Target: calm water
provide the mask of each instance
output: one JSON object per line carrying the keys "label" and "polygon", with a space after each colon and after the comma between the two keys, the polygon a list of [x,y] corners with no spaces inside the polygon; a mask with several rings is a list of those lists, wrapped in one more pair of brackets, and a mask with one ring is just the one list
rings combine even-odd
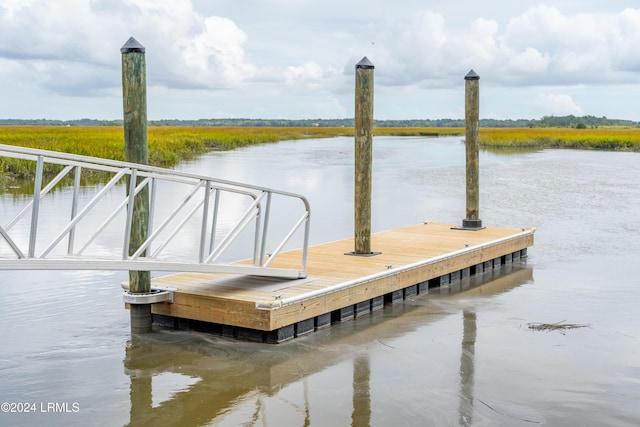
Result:
{"label": "calm water", "polygon": [[[36,413],[0,414],[0,425],[188,426],[497,425],[603,425],[640,425],[640,297],[637,261],[640,238],[640,154],[557,150],[507,155],[481,152],[481,218],[486,226],[537,227],[536,241],[526,262],[483,276],[484,284],[469,291],[421,296],[363,318],[276,346],[231,341],[210,335],[181,331],[159,331],[132,342],[128,314],[123,307],[120,285],[127,273],[99,272],[2,272],[0,277],[0,402],[29,405]],[[279,143],[208,155],[179,169],[307,194],[312,206],[312,244],[352,236],[353,144],[352,138]],[[464,147],[458,138],[378,138],[374,140],[373,227],[375,232],[428,220],[458,224],[464,215]],[[586,327],[559,331],[532,331],[529,324],[563,322]],[[5,223],[13,199],[0,196],[0,222]]]}

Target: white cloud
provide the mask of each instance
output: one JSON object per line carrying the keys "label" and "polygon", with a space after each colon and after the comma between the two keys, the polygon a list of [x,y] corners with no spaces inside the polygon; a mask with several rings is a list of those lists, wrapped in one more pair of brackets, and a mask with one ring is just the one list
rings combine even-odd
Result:
{"label": "white cloud", "polygon": [[[119,87],[119,49],[132,34],[147,48],[147,71],[149,84],[161,84],[173,87],[202,88],[233,87],[255,75],[255,67],[248,62],[243,47],[247,36],[230,19],[213,16],[206,17],[196,12],[188,1],[155,0],[96,0],[89,2],[82,0],[67,0],[63,2],[51,2],[44,0],[32,0],[28,8],[9,3],[0,10],[0,56],[24,63],[45,68],[52,77],[41,80],[41,84],[51,91],[57,92],[77,81],[77,74],[83,74],[86,81],[94,81],[94,88]],[[87,94],[90,88],[79,85],[77,94]],[[105,71],[109,77],[105,82]]]}
{"label": "white cloud", "polygon": [[[571,84],[620,82],[621,77],[628,81],[638,82],[638,76],[620,76],[619,71],[625,71],[626,65],[640,63],[640,52],[630,46],[640,42],[640,10],[628,9],[619,14],[585,14],[565,15],[557,8],[541,5],[530,9],[521,15],[510,20],[501,39],[501,47],[506,58],[519,58],[528,53],[536,53],[532,58],[533,69],[514,80],[517,84],[535,83],[542,84]],[[543,69],[545,74],[536,74]],[[535,66],[546,66],[541,70]],[[517,68],[522,68],[522,63]]]}
{"label": "white cloud", "polygon": [[640,73],[640,52],[638,48],[640,45],[640,9],[626,9],[616,16],[615,23],[609,30],[609,39],[610,37],[609,49],[612,63],[620,71],[627,72]]}
{"label": "white cloud", "polygon": [[551,59],[548,54],[541,52],[535,48],[531,47],[527,47],[522,51],[516,53],[507,59],[507,66],[509,71],[513,73],[543,73],[548,69]]}
{"label": "white cloud", "polygon": [[303,84],[307,84],[311,87],[319,87],[319,83],[323,78],[325,73],[321,66],[312,61],[308,61],[300,66],[288,66],[284,74],[286,85],[293,86]]}
{"label": "white cloud", "polygon": [[183,74],[185,68],[195,74],[190,75],[194,81],[206,87],[214,87],[219,84],[234,86],[255,75],[255,68],[252,64],[248,63],[242,46],[246,40],[246,36],[230,19],[212,16],[204,19],[201,29],[196,36],[191,39],[184,37],[173,47],[179,46],[179,50],[174,53],[183,59],[183,63],[173,63],[172,71],[179,78],[189,78]]}
{"label": "white cloud", "polygon": [[[41,100],[31,113],[38,117],[51,110],[44,107],[47,97],[62,105],[65,99],[75,106],[79,103],[68,98],[110,99],[109,104],[118,105],[121,87],[120,48],[132,34],[147,48],[147,80],[154,94],[161,94],[148,111],[180,111],[182,116],[204,117],[211,111],[223,111],[230,116],[290,116],[318,112],[334,118],[339,111],[352,116],[354,66],[365,54],[374,64],[378,99],[375,110],[377,117],[445,117],[457,110],[464,76],[471,68],[480,74],[483,94],[492,106],[492,114],[518,115],[514,108],[534,108],[534,102],[506,101],[506,97],[526,91],[528,100],[563,105],[564,111],[580,111],[575,103],[541,97],[539,92],[571,94],[588,114],[615,116],[611,111],[592,111],[592,107],[606,109],[602,101],[591,101],[595,93],[609,93],[604,87],[634,86],[640,84],[640,8],[622,8],[623,0],[601,3],[566,0],[553,7],[542,4],[534,7],[492,0],[462,8],[433,0],[407,0],[391,10],[363,0],[345,3],[329,0],[325,3],[266,0],[249,7],[243,2],[211,2],[204,0],[0,0],[0,77],[11,84],[0,91],[13,94],[17,88],[24,89],[24,98]],[[606,104],[629,115],[628,103],[611,97]],[[11,116],[14,106],[0,105],[0,116]],[[437,90],[440,107],[425,104]],[[225,100],[213,110],[207,107],[212,100]],[[504,88],[499,99],[489,100],[498,88]],[[103,114],[118,118],[120,110]],[[31,111],[25,104],[20,111]]]}
{"label": "white cloud", "polygon": [[563,14],[558,8],[541,5],[529,9],[517,16],[510,18],[502,30],[496,20],[477,18],[466,27],[449,27],[445,16],[430,10],[424,10],[405,21],[399,20],[378,31],[375,54],[371,56],[381,76],[379,82],[390,85],[421,84],[430,87],[451,86],[459,82],[454,78],[465,73],[472,68],[498,84],[515,85],[560,85],[619,82],[621,78],[628,82],[640,82],[640,73],[633,75],[628,71],[640,71],[640,51],[636,48],[640,43],[640,9],[627,9],[617,14]]}
{"label": "white cloud", "polygon": [[572,97],[566,94],[545,93],[538,96],[537,102],[544,110],[549,112],[546,114],[559,116],[568,115],[574,115],[579,116],[584,115],[584,111],[580,106],[576,104]]}

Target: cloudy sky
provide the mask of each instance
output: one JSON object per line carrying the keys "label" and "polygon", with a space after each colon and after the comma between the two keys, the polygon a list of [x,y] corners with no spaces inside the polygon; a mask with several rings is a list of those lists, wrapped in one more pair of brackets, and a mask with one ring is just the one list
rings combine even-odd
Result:
{"label": "cloudy sky", "polygon": [[353,118],[354,66],[365,55],[375,64],[375,119],[463,118],[464,76],[472,68],[481,76],[481,117],[502,119],[539,118],[545,115],[591,115],[640,120],[640,4],[637,0],[477,1],[405,0],[399,1],[359,0],[0,0],[0,118],[97,119],[118,119],[122,117],[120,48],[131,35],[146,47],[149,119],[247,118]]}

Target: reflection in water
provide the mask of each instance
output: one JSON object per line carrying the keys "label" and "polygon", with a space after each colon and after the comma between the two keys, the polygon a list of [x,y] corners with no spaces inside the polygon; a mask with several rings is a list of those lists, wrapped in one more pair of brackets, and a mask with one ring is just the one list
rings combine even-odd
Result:
{"label": "reflection in water", "polygon": [[354,359],[353,374],[353,401],[352,424],[353,427],[369,426],[371,417],[370,375],[371,375],[369,362],[369,358],[366,356],[358,356]]}
{"label": "reflection in water", "polygon": [[305,415],[303,427],[307,427],[311,425],[310,409],[309,400],[309,390],[308,381],[306,377],[303,381],[304,389],[304,401]]}
{"label": "reflection in water", "polygon": [[131,403],[130,416],[132,420],[136,420],[136,423],[132,423],[132,425],[147,425],[152,414],[151,410],[152,406],[152,377],[148,375],[136,376],[138,375],[131,375],[131,385],[130,389]]}
{"label": "reflection in water", "polygon": [[[372,402],[377,402],[375,408],[384,408],[384,403],[376,396],[371,384],[371,377],[382,378],[389,367],[382,364],[379,372],[372,370],[370,360],[373,345],[393,353],[393,345],[386,344],[424,326],[460,312],[454,309],[443,309],[443,304],[455,304],[458,297],[463,301],[482,289],[484,295],[501,293],[532,281],[532,270],[517,262],[511,268],[488,272],[479,279],[473,276],[432,296],[424,295],[392,305],[354,321],[338,324],[309,336],[278,345],[269,345],[239,342],[201,333],[178,331],[159,331],[155,334],[132,338],[125,349],[124,369],[130,380],[130,427],[161,424],[165,426],[234,425],[313,425],[344,424],[325,408],[344,405],[339,376],[330,372],[332,392],[325,396],[310,391],[310,383],[315,383],[327,371],[335,370],[343,361],[352,359],[352,389],[350,417],[352,426],[376,425]],[[464,330],[460,363],[460,389],[459,418],[461,425],[469,425],[473,422],[474,352],[476,337],[476,315],[471,309],[464,309]],[[189,379],[189,384],[177,386],[177,390],[152,390],[161,385],[151,380],[163,374],[181,375]],[[154,397],[161,392],[170,398],[154,404]]]}
{"label": "reflection in water", "polygon": [[518,155],[543,152],[543,149],[532,147],[484,147],[479,151],[501,156]]}
{"label": "reflection in water", "polygon": [[125,370],[129,375],[130,379],[130,398],[131,402],[130,413],[130,418],[132,421],[132,425],[143,425],[148,422],[152,414],[152,373],[144,368],[142,356],[143,346],[139,343],[131,343],[126,347]]}
{"label": "reflection in water", "polygon": [[476,338],[476,313],[465,310],[463,313],[463,332],[462,347],[460,361],[460,396],[459,419],[459,425],[464,426],[468,426],[473,424],[474,362]]}

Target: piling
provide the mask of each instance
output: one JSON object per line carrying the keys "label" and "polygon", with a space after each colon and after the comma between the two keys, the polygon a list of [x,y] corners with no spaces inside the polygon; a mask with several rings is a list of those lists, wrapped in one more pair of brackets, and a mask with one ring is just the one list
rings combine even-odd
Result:
{"label": "piling", "polygon": [[356,64],[355,101],[355,168],[354,203],[354,255],[369,255],[373,254],[371,250],[371,204],[372,182],[372,157],[373,123],[374,75],[374,65],[365,57]]}
{"label": "piling", "polygon": [[[146,87],[146,71],[145,48],[132,36],[121,49],[122,59],[122,75],[124,126],[125,160],[129,162],[148,165],[147,114]],[[133,254],[148,237],[149,211],[149,189],[146,185],[134,198],[132,218],[129,239],[129,255]],[[150,304],[130,304],[131,333],[147,333],[151,331],[152,316]],[[129,292],[134,293],[151,293],[150,271],[129,271]],[[129,195],[133,187],[129,176],[127,187],[127,195]],[[141,178],[135,178],[136,185],[141,182]]]}
{"label": "piling", "polygon": [[479,126],[479,82],[480,76],[472,69],[465,77],[465,136],[466,158],[466,217],[463,221],[462,228],[469,230],[478,230],[482,228],[482,222],[479,216],[479,140],[478,134]]}

